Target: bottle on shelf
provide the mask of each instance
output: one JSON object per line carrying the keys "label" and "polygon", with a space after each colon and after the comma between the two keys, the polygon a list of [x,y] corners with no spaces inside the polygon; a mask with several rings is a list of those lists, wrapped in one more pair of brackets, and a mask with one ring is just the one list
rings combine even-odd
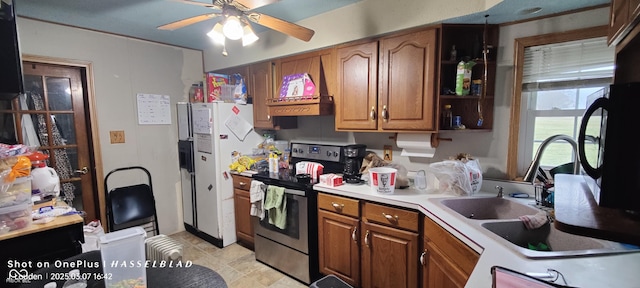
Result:
{"label": "bottle on shelf", "polygon": [[456,47],[457,46],[453,45],[451,50],[450,53],[450,61],[455,61],[453,62],[457,61],[457,52]]}
{"label": "bottle on shelf", "polygon": [[445,105],[443,110],[442,113],[442,121],[441,125],[442,129],[453,129],[453,124],[452,122],[453,118],[452,113],[451,106],[452,105],[449,104]]}

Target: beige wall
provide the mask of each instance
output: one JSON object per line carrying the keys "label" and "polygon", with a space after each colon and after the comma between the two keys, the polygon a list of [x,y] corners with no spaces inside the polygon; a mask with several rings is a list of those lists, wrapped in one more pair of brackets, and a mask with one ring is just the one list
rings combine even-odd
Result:
{"label": "beige wall", "polygon": [[[177,137],[175,113],[172,113],[172,125],[138,125],[136,102],[136,93],[170,95],[173,112],[174,103],[187,100],[188,90],[191,84],[202,79],[203,68],[201,51],[180,48],[36,21],[18,18],[18,27],[22,54],[88,61],[93,64],[95,99],[104,175],[116,168],[135,166],[143,166],[150,171],[153,182],[153,188],[156,198],[161,233],[168,234],[183,230],[180,179],[177,155]],[[119,172],[108,179],[110,188],[146,182],[146,176],[129,176],[133,173]],[[109,144],[109,130],[125,130],[126,144]]]}

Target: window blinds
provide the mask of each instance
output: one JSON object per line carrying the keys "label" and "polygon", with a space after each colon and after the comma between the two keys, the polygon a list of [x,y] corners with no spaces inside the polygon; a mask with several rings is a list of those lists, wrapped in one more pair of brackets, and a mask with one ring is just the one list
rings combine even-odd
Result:
{"label": "window blinds", "polygon": [[612,83],[615,49],[607,46],[606,36],[588,39],[529,47],[525,48],[523,72],[523,92],[569,88],[590,87],[606,85]]}

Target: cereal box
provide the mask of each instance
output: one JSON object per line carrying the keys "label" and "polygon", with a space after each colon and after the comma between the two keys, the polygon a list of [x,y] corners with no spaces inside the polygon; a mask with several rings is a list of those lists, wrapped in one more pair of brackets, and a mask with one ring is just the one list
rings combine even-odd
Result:
{"label": "cereal box", "polygon": [[228,75],[213,73],[207,73],[207,93],[206,102],[211,102],[215,101],[220,100],[222,92],[222,86],[229,83],[229,77]]}

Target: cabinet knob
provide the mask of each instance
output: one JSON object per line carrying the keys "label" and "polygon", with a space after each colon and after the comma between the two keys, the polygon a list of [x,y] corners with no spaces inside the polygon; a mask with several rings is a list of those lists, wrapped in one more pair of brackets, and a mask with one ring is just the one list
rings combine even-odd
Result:
{"label": "cabinet knob", "polygon": [[421,254],[419,260],[422,266],[426,265],[426,258],[425,260],[427,251],[426,248]]}
{"label": "cabinet knob", "polygon": [[369,230],[367,230],[365,235],[364,240],[366,246],[369,247],[369,242],[368,238],[370,233]]}
{"label": "cabinet knob", "polygon": [[375,106],[372,106],[370,114],[370,119],[372,120],[376,120],[376,117]]}
{"label": "cabinet knob", "polygon": [[398,223],[399,219],[399,217],[400,216],[396,215],[387,214],[383,212],[382,215],[390,222],[394,223]]}
{"label": "cabinet knob", "polygon": [[240,181],[242,182],[239,182],[240,187],[241,186],[244,186],[248,183],[244,182]]}
{"label": "cabinet knob", "polygon": [[267,115],[267,120],[271,120],[271,116],[269,115]]}
{"label": "cabinet knob", "polygon": [[344,204],[340,204],[338,203],[332,202],[332,206],[336,209],[334,210],[341,211],[342,211],[345,205]]}
{"label": "cabinet knob", "polygon": [[385,122],[388,121],[388,116],[387,105],[383,105],[383,109],[381,113],[381,116],[382,118]]}
{"label": "cabinet knob", "polygon": [[357,243],[358,242],[357,239],[358,241],[357,234],[357,227],[353,227],[352,235],[350,236],[352,236],[352,240]]}

